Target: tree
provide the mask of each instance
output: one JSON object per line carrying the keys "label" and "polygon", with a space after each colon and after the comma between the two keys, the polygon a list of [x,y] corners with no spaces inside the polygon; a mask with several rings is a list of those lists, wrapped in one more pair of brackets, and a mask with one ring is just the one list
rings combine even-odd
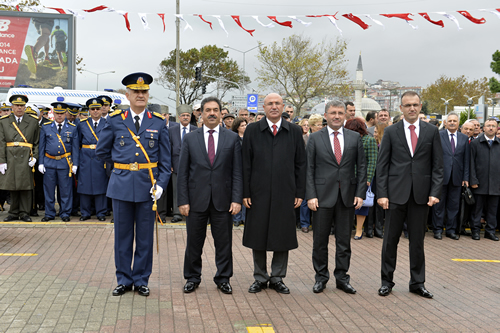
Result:
{"label": "tree", "polygon": [[444,101],[440,98],[448,99],[453,98],[449,101],[448,112],[452,111],[454,106],[462,106],[467,105],[467,98],[463,95],[474,96],[480,96],[491,97],[491,93],[488,84],[488,80],[486,77],[470,81],[463,75],[456,78],[450,78],[443,75],[432,84],[422,90],[422,101],[427,101],[429,113],[445,114],[445,108]]}
{"label": "tree", "polygon": [[[251,81],[238,66],[236,61],[228,58],[228,52],[214,45],[206,45],[199,50],[195,48],[185,51],[180,51],[180,98],[181,104],[191,104],[202,96],[201,89],[202,83],[195,80],[195,67],[201,64],[202,74],[202,82],[207,84],[216,83],[211,86],[216,92],[216,96],[220,99],[224,98],[225,94],[232,89],[239,89],[238,84],[242,88]],[[161,62],[158,70],[159,76],[156,80],[159,84],[168,89],[175,91],[176,73],[176,51],[172,50],[167,58]]]}
{"label": "tree", "polygon": [[267,90],[271,90],[285,96],[285,101],[293,105],[300,116],[300,109],[309,99],[319,96],[345,96],[352,88],[345,82],[348,76],[346,68],[345,52],[348,44],[339,38],[333,41],[324,41],[318,44],[313,43],[312,38],[298,35],[293,35],[283,39],[280,46],[275,42],[269,46],[260,45],[258,58],[262,66],[257,70],[259,86]]}
{"label": "tree", "polygon": [[[496,50],[492,56],[493,61],[491,62],[490,67],[494,73],[499,74],[500,76],[500,51]],[[490,91],[494,94],[500,92],[500,83],[495,77],[491,77],[489,81],[489,85]]]}
{"label": "tree", "polygon": [[466,108],[465,110],[460,113],[460,126],[461,126],[469,119],[476,119],[476,115],[473,109],[471,108]]}
{"label": "tree", "polygon": [[[23,11],[28,8],[26,7],[36,6],[40,6],[40,1],[36,0],[25,0],[21,2],[18,5],[20,11]],[[0,10],[13,11],[17,11],[17,10],[16,6],[12,5],[1,4],[0,6]]]}

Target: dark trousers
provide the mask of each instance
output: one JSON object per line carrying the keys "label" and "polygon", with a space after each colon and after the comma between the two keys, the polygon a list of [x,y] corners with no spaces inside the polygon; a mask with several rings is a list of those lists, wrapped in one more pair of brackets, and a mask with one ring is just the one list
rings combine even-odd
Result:
{"label": "dark trousers", "polygon": [[386,217],[382,251],[382,262],[381,269],[382,285],[392,287],[394,286],[393,277],[396,265],[397,253],[397,248],[405,220],[407,221],[407,226],[409,242],[410,270],[410,291],[424,286],[425,278],[425,265],[424,242],[429,207],[426,204],[420,205],[415,202],[412,189],[408,202],[402,205],[391,203],[390,202]]}
{"label": "dark trousers", "polygon": [[29,214],[31,210],[32,194],[32,190],[22,190],[18,191],[10,191],[11,199],[11,204],[9,212],[9,216],[10,215],[18,217],[22,217]]}
{"label": "dark trousers", "polygon": [[[115,246],[114,244],[117,282],[127,286],[133,285],[138,286],[147,285],[152,271],[155,213],[152,209],[153,201],[139,202],[130,202],[113,199],[114,226],[115,232]],[[134,239],[135,241],[135,253],[134,250]]]}
{"label": "dark trousers", "polygon": [[271,274],[269,277],[267,270],[267,251],[259,250],[252,250],[253,255],[254,267],[254,279],[260,282],[267,283],[267,282],[274,283],[280,282],[286,276],[288,260],[289,251],[274,251],[271,266]]}
{"label": "dark trousers", "polygon": [[80,198],[80,203],[81,207],[80,208],[82,216],[92,216],[92,207],[95,207],[97,217],[104,217],[107,211],[107,198],[105,194],[95,195],[79,194]]}
{"label": "dark trousers", "polygon": [[210,218],[211,230],[215,247],[215,258],[217,270],[213,280],[217,284],[228,282],[233,273],[232,244],[232,219],[231,214],[227,211],[217,211],[211,201],[207,210],[203,212],[198,212],[190,211],[186,221],[186,226],[187,238],[184,262],[184,278],[191,282],[199,283],[201,281],[202,261],[202,252],[204,243],[206,238],[207,223]]}
{"label": "dark trousers", "polygon": [[[461,186],[455,186],[451,184],[443,185],[440,202],[432,207],[432,225],[434,233],[442,233],[444,226],[446,229],[446,234],[457,233],[457,220],[460,204],[461,190]],[[445,215],[446,217],[446,225],[445,222]]]}
{"label": "dark trousers", "polygon": [[314,269],[316,273],[315,278],[315,282],[328,282],[330,277],[328,266],[328,245],[332,223],[334,226],[336,249],[334,275],[337,282],[344,284],[349,283],[350,278],[347,273],[350,265],[351,249],[350,245],[354,214],[354,207],[346,207],[341,199],[340,190],[337,202],[333,208],[325,208],[319,207],[317,211],[313,213],[314,219],[312,260]]}
{"label": "dark trousers", "polygon": [[488,195],[484,195],[474,194],[476,203],[475,208],[472,215],[473,216],[471,226],[472,232],[479,232],[481,228],[481,216],[483,211],[483,207],[486,206],[485,213],[485,219],[487,224],[484,231],[491,233],[495,233],[497,222],[496,218],[499,200],[500,196]]}
{"label": "dark trousers", "polygon": [[61,198],[59,202],[60,206],[59,215],[61,218],[70,216],[72,210],[73,198],[73,177],[68,177],[68,169],[60,169],[46,168],[46,171],[44,175],[44,184],[45,206],[45,216],[49,218],[55,218],[55,193],[56,185],[58,188],[58,194]]}

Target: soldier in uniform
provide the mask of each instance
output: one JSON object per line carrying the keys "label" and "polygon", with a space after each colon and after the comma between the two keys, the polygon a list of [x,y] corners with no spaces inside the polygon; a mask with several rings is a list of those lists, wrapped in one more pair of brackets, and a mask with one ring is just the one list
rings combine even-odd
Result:
{"label": "soldier in uniform", "polygon": [[66,119],[70,122],[76,125],[80,122],[80,118],[78,116],[79,113],[81,108],[81,105],[73,103],[66,103],[66,104],[68,107],[66,115]]}
{"label": "soldier in uniform", "polygon": [[40,135],[39,162],[39,170],[44,176],[45,216],[41,222],[46,222],[55,218],[55,189],[57,185],[60,196],[59,206],[60,205],[59,215],[64,222],[70,221],[73,199],[73,174],[76,174],[79,161],[78,148],[79,150],[78,133],[77,126],[64,119],[68,106],[64,103],[56,102],[51,104],[54,108],[54,121],[48,122],[42,125]]}
{"label": "soldier in uniform", "polygon": [[169,181],[171,171],[169,134],[165,119],[159,114],[146,109],[149,97],[149,84],[154,80],[148,73],[134,73],[125,77],[122,82],[127,88],[126,95],[130,103],[130,109],[114,111],[109,117],[99,139],[96,151],[97,157],[113,163],[114,168],[111,174],[106,196],[112,198],[115,232],[115,261],[118,286],[113,291],[113,296],[122,295],[134,286],[139,295],[149,296],[148,282],[152,269],[155,212],[152,203],[160,198]]}
{"label": "soldier in uniform", "polygon": [[[72,205],[71,216],[79,217],[80,216],[78,212],[80,208],[80,196],[77,190],[79,179],[79,174],[75,174],[72,181],[73,191],[73,201]],[[78,116],[80,111],[82,107],[80,104],[70,103],[65,103],[68,107],[66,115],[66,119],[71,123],[77,126],[80,122],[80,118]],[[58,193],[58,202],[60,198]]]}
{"label": "soldier in uniform", "polygon": [[101,108],[101,113],[103,118],[107,118],[113,101],[110,97],[105,95],[100,95],[102,96],[98,96],[97,99],[101,100],[102,107]]}
{"label": "soldier in uniform", "polygon": [[11,115],[10,114],[12,111],[10,103],[8,104],[3,102],[0,108],[0,117],[7,115]]}
{"label": "soldier in uniform", "polygon": [[78,127],[79,137],[79,141],[81,145],[80,156],[80,162],[78,174],[79,178],[78,191],[80,195],[81,212],[82,214],[80,221],[84,221],[90,219],[92,210],[92,205],[94,202],[97,217],[101,222],[106,220],[107,203],[106,192],[108,182],[108,178],[106,174],[105,164],[103,160],[97,157],[95,151],[101,132],[105,125],[106,121],[101,115],[102,100],[97,98],[91,98],[86,103],[91,116],[85,120],[80,122]]}
{"label": "soldier in uniform", "polygon": [[8,217],[4,220],[6,222],[20,219],[26,222],[32,221],[29,215],[31,208],[32,191],[34,187],[33,168],[36,162],[36,157],[38,152],[39,134],[39,129],[37,117],[25,114],[25,106],[28,101],[27,97],[23,95],[12,95],[9,100],[12,104],[12,114],[4,116],[0,118],[0,189],[10,191],[11,197],[11,205]]}

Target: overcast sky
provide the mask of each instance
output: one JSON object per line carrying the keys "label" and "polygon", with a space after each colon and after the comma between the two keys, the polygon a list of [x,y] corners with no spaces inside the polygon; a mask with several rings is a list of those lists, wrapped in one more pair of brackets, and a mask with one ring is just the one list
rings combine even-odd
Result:
{"label": "overcast sky", "polygon": [[[372,83],[379,79],[395,81],[407,86],[416,85],[426,86],[435,81],[442,73],[453,78],[463,74],[472,79],[494,76],[489,66],[492,53],[499,48],[500,19],[492,13],[477,10],[499,8],[498,1],[488,0],[467,1],[463,0],[337,0],[305,0],[181,0],[181,13],[194,30],[183,30],[185,23],[181,22],[181,49],[199,48],[208,44],[214,44],[222,48],[225,44],[242,51],[250,49],[260,42],[270,44],[294,34],[312,36],[319,42],[325,38],[336,38],[340,34],[327,18],[307,18],[303,15],[333,14],[338,11],[337,23],[348,43],[348,68],[354,80],[358,54],[362,53],[365,80]],[[121,80],[126,74],[137,71],[145,71],[156,77],[159,64],[175,46],[175,0],[162,1],[102,0],[42,0],[42,4],[48,7],[58,7],[79,10],[103,5],[128,12],[132,31],[126,30],[123,17],[115,13],[96,12],[86,14],[85,19],[77,19],[77,54],[82,56],[87,69],[97,73],[115,70],[116,74],[106,74],[99,77],[99,88],[121,88]],[[285,16],[292,15],[312,24],[308,27],[292,20],[293,28],[276,25],[271,29],[262,27],[250,15],[258,15],[260,21],[266,24],[271,22],[266,16],[275,15],[279,21],[291,20]],[[89,73],[77,74],[76,88],[94,90],[96,85],[96,76]],[[151,94],[171,106],[176,104],[168,98],[175,98],[175,94],[153,84]],[[255,69],[259,64],[255,57],[257,53],[255,49],[246,54],[246,70],[251,79],[255,79]],[[405,21],[397,18],[384,18],[379,13],[414,13],[412,24],[418,26],[417,30],[412,29]],[[372,26],[366,31],[340,15],[351,12]],[[473,17],[486,19],[486,24],[476,25],[465,18],[456,10],[467,10]],[[243,26],[248,29],[255,29],[254,38],[235,24],[232,18],[223,15],[240,15]],[[431,24],[420,16],[418,12],[427,12],[433,20],[443,20],[445,28]],[[151,30],[144,31],[137,13],[148,13],[147,17]],[[243,66],[243,54],[229,49],[229,56]],[[458,32],[456,23],[435,12],[446,12],[456,17],[462,29]],[[209,15],[221,15],[229,37],[220,27],[216,18]],[[368,14],[385,25],[385,29],[373,23],[361,14]],[[213,23],[213,31],[207,24],[191,14],[200,14]],[[165,13],[166,32],[163,32],[163,23],[156,13]],[[256,81],[250,86],[257,87]]]}

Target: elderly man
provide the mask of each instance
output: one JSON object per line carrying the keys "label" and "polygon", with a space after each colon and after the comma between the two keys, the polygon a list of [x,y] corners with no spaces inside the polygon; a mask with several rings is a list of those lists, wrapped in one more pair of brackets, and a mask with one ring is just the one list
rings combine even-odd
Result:
{"label": "elderly man", "polygon": [[39,132],[38,117],[25,114],[26,105],[28,98],[23,95],[12,95],[9,100],[12,105],[12,113],[4,116],[0,118],[0,189],[10,191],[11,197],[11,204],[8,216],[4,221],[12,221],[20,219],[26,222],[32,221],[29,215],[31,209],[32,197],[32,191],[34,187],[33,178],[33,166],[35,165],[38,154]]}
{"label": "elderly man", "polygon": [[[306,158],[302,130],[299,126],[283,121],[282,114],[284,106],[281,96],[275,93],[270,93],[264,100],[264,108],[266,117],[255,123],[249,124],[246,129],[242,147],[243,161],[243,202],[247,210],[246,220],[243,238],[243,245],[252,249],[254,266],[254,282],[249,289],[249,293],[257,293],[268,286],[280,293],[289,294],[289,290],[282,280],[286,275],[289,251],[298,247],[296,231],[295,208],[299,207],[305,195],[305,176]],[[267,271],[267,251],[273,251],[273,256],[270,276]]]}
{"label": "elderly man", "polygon": [[231,129],[233,123],[235,119],[235,116],[233,114],[229,113],[223,116],[223,122],[225,126],[224,127],[228,129]]}
{"label": "elderly man", "polygon": [[140,296],[150,296],[148,282],[152,271],[153,245],[156,207],[152,204],[160,198],[169,181],[171,171],[169,134],[165,119],[159,114],[146,109],[149,98],[149,86],[153,79],[149,74],[140,72],[127,75],[121,82],[127,89],[126,96],[130,103],[130,109],[116,111],[111,114],[101,134],[96,150],[97,157],[113,164],[114,168],[109,181],[107,195],[112,199],[115,231],[115,246],[114,246],[116,274],[118,285],[113,291],[113,296],[120,296],[134,287]]}
{"label": "elderly man", "polygon": [[249,115],[249,111],[247,109],[243,108],[238,111],[238,117],[240,117],[246,119],[248,122]]}
{"label": "elderly man", "polygon": [[461,129],[461,133],[465,134],[468,138],[468,139],[469,144],[472,140],[473,139],[474,125],[470,120],[468,120],[462,125]]}
{"label": "elderly man", "polygon": [[473,139],[477,139],[479,135],[480,133],[481,135],[481,126],[478,120],[476,119],[470,119],[470,122],[474,125],[473,134]]}

